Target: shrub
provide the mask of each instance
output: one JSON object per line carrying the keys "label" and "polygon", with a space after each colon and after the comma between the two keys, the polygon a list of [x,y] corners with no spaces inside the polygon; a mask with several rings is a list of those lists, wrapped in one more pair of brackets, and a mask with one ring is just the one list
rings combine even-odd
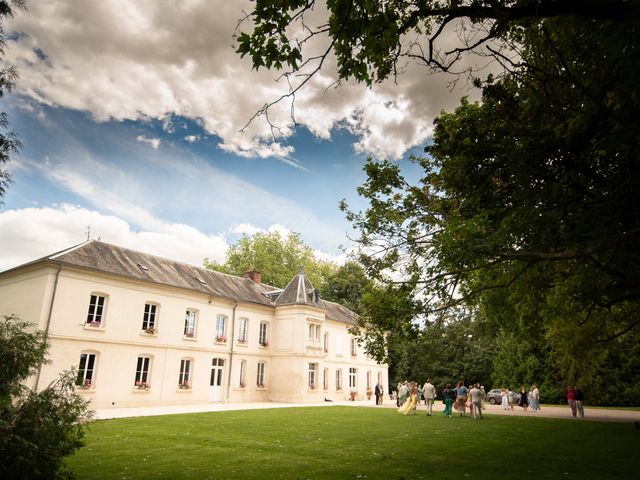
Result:
{"label": "shrub", "polygon": [[46,361],[46,342],[44,332],[35,330],[33,324],[22,321],[14,316],[5,316],[0,322],[0,362],[4,366],[0,371],[0,459],[0,478],[18,478],[22,480],[41,479],[64,479],[73,478],[72,472],[66,468],[63,458],[82,446],[85,432],[84,420],[89,418],[88,402],[75,393],[75,371],[62,372],[59,379],[40,391],[30,390],[23,383],[28,377],[36,373],[40,364]]}

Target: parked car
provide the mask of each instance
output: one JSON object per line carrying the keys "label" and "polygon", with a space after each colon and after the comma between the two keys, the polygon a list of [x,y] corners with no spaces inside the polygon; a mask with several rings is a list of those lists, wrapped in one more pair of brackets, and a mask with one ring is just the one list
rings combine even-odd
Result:
{"label": "parked car", "polygon": [[[500,404],[502,400],[501,389],[493,389],[486,393],[486,399],[491,405]],[[510,403],[518,404],[520,400],[520,394],[513,391],[509,391],[509,397]]]}

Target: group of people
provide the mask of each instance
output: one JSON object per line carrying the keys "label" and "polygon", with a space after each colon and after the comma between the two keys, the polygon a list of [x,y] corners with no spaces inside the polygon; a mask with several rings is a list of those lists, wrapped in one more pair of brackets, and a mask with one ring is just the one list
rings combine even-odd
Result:
{"label": "group of people", "polygon": [[570,407],[572,414],[573,418],[581,417],[579,418],[584,418],[584,395],[582,391],[576,386],[570,386],[567,390],[567,401]]}
{"label": "group of people", "polygon": [[424,400],[427,410],[427,415],[431,417],[434,402],[436,397],[436,389],[429,378],[424,385],[420,385],[416,382],[410,382],[406,381],[397,385],[396,394],[396,403],[399,408],[399,412],[405,415],[411,413],[415,414],[417,406],[421,400]]}
{"label": "group of people", "polygon": [[[454,409],[464,417],[468,409],[471,418],[482,418],[483,402],[486,398],[484,387],[478,383],[467,387],[461,379],[454,389],[449,383],[442,392],[442,400],[445,407],[443,412],[445,416],[452,417]],[[419,404],[423,400],[426,407],[426,416],[432,416],[434,403],[437,396],[435,387],[429,378],[423,385],[410,381],[405,381],[397,385],[396,394],[396,403],[399,413],[405,415],[415,415]],[[531,384],[528,390],[523,383],[519,389],[519,398],[517,403],[526,412],[530,406],[532,411],[540,411],[540,391],[536,384]],[[584,393],[576,386],[570,386],[567,391],[567,400],[574,418],[584,418]],[[504,410],[513,410],[515,402],[513,392],[503,387],[500,392],[501,398],[501,405]],[[375,390],[376,403],[381,405],[384,391],[378,383]]]}
{"label": "group of people", "polygon": [[[519,391],[519,396],[518,405],[523,408],[525,412],[526,412],[530,406],[532,411],[539,411],[540,407],[539,403],[540,395],[538,387],[534,384],[531,385],[528,392],[524,384],[521,384]],[[511,392],[505,388],[501,388],[501,404],[504,410],[512,410],[515,402],[511,396]]]}
{"label": "group of people", "polygon": [[[451,389],[451,384],[447,384],[442,393],[442,400],[445,406],[444,415],[450,417],[452,416],[452,409],[459,411],[461,416],[465,416],[467,408],[472,418],[482,418],[482,403],[486,395],[484,389],[479,383],[466,387],[463,381],[459,381],[455,389]],[[437,396],[435,387],[430,378],[421,386],[415,382],[404,382],[397,385],[397,400],[398,412],[403,415],[416,414],[417,406],[422,399],[425,403],[427,416],[432,416],[433,412],[433,405]]]}

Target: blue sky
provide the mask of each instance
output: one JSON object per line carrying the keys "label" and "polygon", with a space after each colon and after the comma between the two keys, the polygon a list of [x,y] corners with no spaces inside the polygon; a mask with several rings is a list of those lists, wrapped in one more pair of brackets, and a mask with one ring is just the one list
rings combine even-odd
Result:
{"label": "blue sky", "polygon": [[256,72],[233,52],[232,29],[248,2],[211,2],[196,0],[173,2],[106,0],[98,3],[75,0],[42,0],[30,3],[28,12],[19,12],[7,27],[11,39],[6,48],[6,59],[18,67],[20,76],[15,90],[2,104],[25,147],[8,165],[14,180],[0,210],[0,269],[7,268],[83,241],[90,225],[91,237],[198,265],[206,257],[222,260],[227,247],[243,235],[268,230],[295,231],[324,258],[343,259],[339,245],[350,247],[347,235],[354,235],[337,204],[344,198],[357,209],[367,206],[355,190],[365,179],[362,167],[367,156],[397,160],[414,179],[418,172],[407,160],[410,154],[420,154],[430,137],[433,118],[442,108],[453,108],[464,91],[446,89],[447,79],[426,75],[421,67],[408,67],[399,82],[387,82],[370,89],[347,82],[336,89],[326,89],[335,76],[331,66],[296,96],[294,125],[286,101],[270,110],[270,120],[281,128],[275,138],[265,118],[258,118],[240,132],[259,107],[286,92],[274,72]]}

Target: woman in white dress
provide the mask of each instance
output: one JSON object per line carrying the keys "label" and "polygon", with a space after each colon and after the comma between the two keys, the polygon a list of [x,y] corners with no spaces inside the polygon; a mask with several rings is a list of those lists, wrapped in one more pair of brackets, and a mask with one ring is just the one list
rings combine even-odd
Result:
{"label": "woman in white dress", "polygon": [[509,410],[509,393],[505,388],[501,388],[501,404],[504,410]]}

